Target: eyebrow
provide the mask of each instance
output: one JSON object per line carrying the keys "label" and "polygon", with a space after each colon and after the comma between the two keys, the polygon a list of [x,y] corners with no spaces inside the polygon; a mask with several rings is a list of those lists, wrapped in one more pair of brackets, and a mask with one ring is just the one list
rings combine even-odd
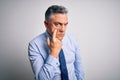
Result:
{"label": "eyebrow", "polygon": [[63,25],[61,24],[67,25],[68,23],[69,22],[65,23],[55,22],[53,23],[58,24]]}

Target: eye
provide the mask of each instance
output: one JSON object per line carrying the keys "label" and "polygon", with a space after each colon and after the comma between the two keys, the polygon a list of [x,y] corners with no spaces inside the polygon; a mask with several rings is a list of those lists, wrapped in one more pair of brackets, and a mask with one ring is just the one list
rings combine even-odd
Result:
{"label": "eye", "polygon": [[67,26],[69,24],[67,23],[64,25]]}
{"label": "eye", "polygon": [[57,27],[61,26],[61,24],[59,23],[55,23],[56,28]]}

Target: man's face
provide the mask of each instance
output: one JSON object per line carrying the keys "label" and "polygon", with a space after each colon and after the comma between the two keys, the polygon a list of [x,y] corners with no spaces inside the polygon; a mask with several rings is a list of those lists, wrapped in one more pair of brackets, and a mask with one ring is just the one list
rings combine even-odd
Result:
{"label": "man's face", "polygon": [[56,36],[56,38],[58,38],[60,40],[62,40],[65,34],[67,25],[68,23],[68,18],[67,14],[63,14],[57,13],[52,15],[51,15],[50,19],[47,21],[45,21],[45,25],[47,29],[47,31],[48,31],[51,36],[56,28],[57,31]]}

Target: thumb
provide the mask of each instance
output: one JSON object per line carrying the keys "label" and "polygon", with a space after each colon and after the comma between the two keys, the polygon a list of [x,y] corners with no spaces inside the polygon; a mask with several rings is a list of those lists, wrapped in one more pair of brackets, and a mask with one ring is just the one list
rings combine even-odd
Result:
{"label": "thumb", "polygon": [[47,43],[49,47],[50,45],[50,40],[48,36],[47,38]]}

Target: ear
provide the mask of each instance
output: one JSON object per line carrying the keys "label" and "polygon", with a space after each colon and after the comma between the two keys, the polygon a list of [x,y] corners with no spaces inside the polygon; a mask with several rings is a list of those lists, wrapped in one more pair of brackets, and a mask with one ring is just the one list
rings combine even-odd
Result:
{"label": "ear", "polygon": [[44,23],[45,27],[48,28],[48,21],[45,20]]}

